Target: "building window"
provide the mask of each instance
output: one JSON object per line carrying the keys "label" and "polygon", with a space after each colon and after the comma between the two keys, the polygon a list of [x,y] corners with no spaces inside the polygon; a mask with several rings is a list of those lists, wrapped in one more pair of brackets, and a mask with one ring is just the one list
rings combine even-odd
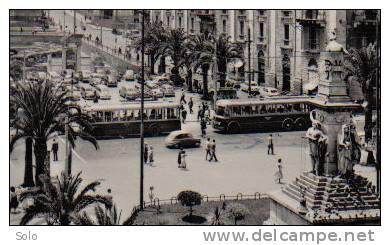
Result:
{"label": "building window", "polygon": [[191,29],[193,32],[194,28],[194,18],[191,18]]}
{"label": "building window", "polygon": [[244,36],[244,21],[240,21],[239,23],[240,25],[240,36]]}
{"label": "building window", "polygon": [[183,18],[179,17],[179,28],[183,27],[182,26],[182,19]]}
{"label": "building window", "polygon": [[167,25],[169,28],[170,24],[170,18],[171,17],[167,16]]}
{"label": "building window", "polygon": [[290,41],[290,27],[287,23],[287,25],[284,25],[284,42],[287,46],[288,44],[289,39]]}
{"label": "building window", "polygon": [[195,12],[195,10],[190,10],[191,13]]}
{"label": "building window", "polygon": [[222,25],[223,29],[222,27],[224,33],[226,33],[227,29],[226,31],[226,20],[224,20],[222,21]]}
{"label": "building window", "polygon": [[315,28],[310,28],[309,31],[309,49],[313,50],[317,50],[319,48],[319,44],[317,38],[317,32]]}
{"label": "building window", "polygon": [[283,11],[283,16],[285,17],[289,17],[290,15],[290,11]]}
{"label": "building window", "polygon": [[158,22],[158,16],[156,14],[155,19],[155,21]]}
{"label": "building window", "polygon": [[260,38],[263,38],[264,36],[264,24],[265,23],[261,22],[259,24],[259,32]]}
{"label": "building window", "polygon": [[227,10],[222,10],[222,14],[227,14]]}
{"label": "building window", "polygon": [[318,10],[306,10],[306,18],[309,19],[317,19],[318,15]]}
{"label": "building window", "polygon": [[239,11],[240,15],[245,15],[246,10],[241,10]]}
{"label": "building window", "polygon": [[259,16],[263,16],[265,13],[265,11],[263,10],[257,10]]}

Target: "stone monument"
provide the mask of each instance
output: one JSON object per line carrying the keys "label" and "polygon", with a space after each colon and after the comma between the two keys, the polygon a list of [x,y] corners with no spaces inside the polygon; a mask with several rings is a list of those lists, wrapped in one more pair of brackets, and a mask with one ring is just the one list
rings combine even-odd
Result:
{"label": "stone monument", "polygon": [[320,77],[318,95],[310,102],[315,109],[311,112],[310,116],[313,126],[307,130],[306,136],[309,145],[312,168],[308,171],[304,172],[292,183],[285,186],[279,191],[269,193],[271,202],[270,207],[270,218],[266,224],[293,225],[334,224],[380,224],[380,198],[373,188],[371,183],[364,178],[353,174],[353,165],[359,162],[360,156],[360,146],[352,116],[352,112],[361,106],[352,102],[347,92],[347,86],[343,78],[344,47],[336,42],[335,32],[330,32],[329,41],[325,51],[321,52]]}

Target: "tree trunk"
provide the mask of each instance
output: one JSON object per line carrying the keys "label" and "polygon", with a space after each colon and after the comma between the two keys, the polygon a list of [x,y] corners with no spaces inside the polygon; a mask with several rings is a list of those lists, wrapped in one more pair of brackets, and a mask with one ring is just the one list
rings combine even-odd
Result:
{"label": "tree trunk", "polygon": [[372,138],[372,122],[373,98],[373,89],[371,85],[367,90],[366,98],[367,104],[366,108],[365,109],[365,124],[364,128],[365,132],[365,141],[366,143],[370,141]]}
{"label": "tree trunk", "polygon": [[150,55],[150,74],[153,75],[154,75],[154,71],[155,59],[154,54],[152,55]]}
{"label": "tree trunk", "polygon": [[23,187],[32,187],[34,186],[33,167],[33,161],[32,157],[33,153],[33,139],[29,137],[25,140],[26,153],[25,151],[25,163],[24,180]]}
{"label": "tree trunk", "polygon": [[192,71],[190,68],[187,72],[187,79],[188,91],[191,92],[193,91],[192,80]]}
{"label": "tree trunk", "polygon": [[46,174],[45,173],[45,163],[47,151],[47,148],[46,139],[36,139],[34,148],[35,160],[36,166],[35,177],[35,181],[36,185],[42,187],[42,182],[40,179],[40,175]]}
{"label": "tree trunk", "polygon": [[203,95],[202,99],[207,100],[209,99],[208,90],[208,66],[206,65],[204,66],[202,66],[203,84]]}

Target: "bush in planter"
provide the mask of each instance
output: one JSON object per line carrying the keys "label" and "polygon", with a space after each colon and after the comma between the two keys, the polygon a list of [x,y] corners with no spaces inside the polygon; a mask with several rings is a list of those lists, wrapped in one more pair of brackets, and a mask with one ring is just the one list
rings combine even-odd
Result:
{"label": "bush in planter", "polygon": [[192,216],[193,211],[192,207],[196,205],[200,205],[201,203],[202,197],[200,193],[187,190],[189,191],[183,191],[178,194],[177,198],[183,206],[191,207],[190,208],[190,212],[189,216]]}
{"label": "bush in planter", "polygon": [[232,203],[228,205],[227,206],[226,208],[228,217],[232,219],[233,220],[235,225],[237,225],[237,221],[242,220],[245,218],[245,215],[249,214],[249,210],[248,209],[245,205],[238,203]]}

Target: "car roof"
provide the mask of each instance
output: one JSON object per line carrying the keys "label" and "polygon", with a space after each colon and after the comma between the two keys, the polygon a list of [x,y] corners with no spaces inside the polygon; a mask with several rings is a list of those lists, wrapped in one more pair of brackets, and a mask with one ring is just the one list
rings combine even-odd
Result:
{"label": "car roof", "polygon": [[177,131],[172,131],[169,135],[170,137],[174,137],[182,134],[188,134],[192,135],[191,133],[185,130],[175,130]]}

